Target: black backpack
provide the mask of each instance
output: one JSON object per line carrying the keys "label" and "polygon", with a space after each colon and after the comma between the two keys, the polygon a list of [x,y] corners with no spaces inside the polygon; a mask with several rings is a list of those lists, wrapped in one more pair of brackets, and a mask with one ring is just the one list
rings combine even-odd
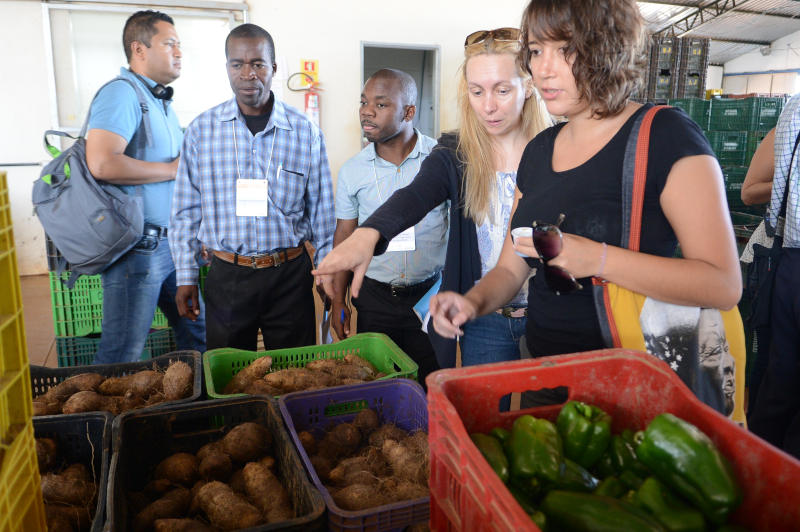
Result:
{"label": "black backpack", "polygon": [[[53,135],[75,138],[64,132],[49,130],[44,133],[45,148],[55,159],[44,167],[33,188],[32,198],[35,212],[49,237],[61,255],[58,260],[57,270],[59,274],[69,267],[71,274],[67,285],[70,289],[80,276],[100,273],[131,249],[142,238],[144,221],[141,196],[127,194],[115,185],[95,179],[90,173],[86,160],[85,138],[91,113],[91,107],[79,135],[71,146],[62,152],[50,144],[47,137]],[[142,89],[129,79],[118,77],[101,86],[91,102],[103,88],[114,81],[122,80],[130,84],[136,92],[142,112],[142,122],[125,151],[126,155],[134,157],[153,141],[147,114],[147,102]]]}

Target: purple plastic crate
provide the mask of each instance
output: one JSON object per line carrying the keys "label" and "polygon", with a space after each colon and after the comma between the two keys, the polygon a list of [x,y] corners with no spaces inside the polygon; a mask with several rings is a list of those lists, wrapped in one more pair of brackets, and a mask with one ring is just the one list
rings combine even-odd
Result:
{"label": "purple plastic crate", "polygon": [[330,427],[346,422],[351,422],[359,411],[370,408],[376,411],[382,423],[390,422],[407,431],[428,430],[427,399],[420,385],[408,379],[401,378],[382,381],[287,394],[278,399],[281,414],[303,462],[313,482],[322,494],[328,509],[328,525],[330,530],[362,530],[379,531],[400,530],[416,523],[427,523],[430,518],[430,497],[385,505],[360,511],[348,511],[338,507],[316,473],[298,437],[298,432],[309,431],[319,440]]}

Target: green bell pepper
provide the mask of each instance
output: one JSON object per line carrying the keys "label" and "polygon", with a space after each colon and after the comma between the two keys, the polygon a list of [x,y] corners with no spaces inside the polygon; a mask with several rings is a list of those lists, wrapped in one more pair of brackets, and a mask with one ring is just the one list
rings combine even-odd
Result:
{"label": "green bell pepper", "polygon": [[703,513],[692,507],[676,496],[665,486],[654,477],[647,477],[637,491],[635,497],[636,504],[648,511],[670,532],[703,532],[707,530]]}
{"label": "green bell pepper", "polygon": [[556,425],[563,442],[565,456],[587,469],[598,461],[607,448],[611,438],[611,416],[598,407],[577,401],[570,401],[563,406],[556,420]]}
{"label": "green bell pepper", "polygon": [[661,524],[641,509],[615,498],[590,494],[553,490],[546,495],[539,509],[546,514],[548,525],[556,530],[587,531],[661,532],[665,530]]}
{"label": "green bell pepper", "polygon": [[703,432],[693,425],[669,413],[665,413],[655,417],[647,427],[636,450],[638,458],[652,470],[656,477],[702,511],[709,520],[718,525],[723,524],[729,515],[741,503],[741,492],[734,477],[730,464]]}
{"label": "green bell pepper", "polygon": [[635,446],[622,435],[614,435],[609,446],[609,451],[612,465],[617,474],[620,475],[625,471],[630,471],[643,478],[650,475],[648,470],[637,457]]}
{"label": "green bell pepper", "polygon": [[500,441],[493,437],[482,433],[472,433],[470,437],[478,449],[501,480],[506,483],[509,477],[509,464]]}
{"label": "green bell pepper", "polygon": [[546,516],[542,511],[537,511],[530,515],[531,519],[542,532],[547,532],[547,521]]}
{"label": "green bell pepper", "polygon": [[489,433],[489,435],[494,437],[498,439],[501,443],[505,443],[510,435],[510,431],[500,427],[494,427]]}
{"label": "green bell pepper", "polygon": [[530,415],[522,415],[514,421],[510,436],[506,442],[505,447],[509,460],[512,476],[525,478],[536,477],[554,482],[558,481],[560,474],[560,465],[563,460],[562,442],[554,424],[548,420],[535,418]]}
{"label": "green bell pepper", "polygon": [[559,477],[558,481],[548,487],[561,490],[585,492],[592,492],[597,488],[599,481],[591,473],[574,461],[565,458],[559,468]]}
{"label": "green bell pepper", "polygon": [[639,476],[631,470],[626,470],[619,474],[619,479],[622,484],[629,489],[635,490],[640,487],[644,480],[643,478]]}
{"label": "green bell pepper", "polygon": [[507,485],[509,491],[521,507],[526,514],[531,515],[537,511],[533,501],[529,495],[524,492],[513,485]]}
{"label": "green bell pepper", "polygon": [[608,476],[600,482],[598,486],[593,493],[597,495],[607,496],[615,498],[621,497],[629,490],[616,476]]}

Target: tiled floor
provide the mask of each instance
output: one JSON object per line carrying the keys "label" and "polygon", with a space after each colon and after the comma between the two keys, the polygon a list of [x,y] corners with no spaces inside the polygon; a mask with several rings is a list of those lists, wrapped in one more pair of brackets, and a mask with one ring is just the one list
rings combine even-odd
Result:
{"label": "tiled floor", "polygon": [[56,367],[57,361],[52,311],[50,297],[49,275],[21,276],[21,286],[23,302],[23,307],[29,360],[32,365],[42,365],[50,367]]}

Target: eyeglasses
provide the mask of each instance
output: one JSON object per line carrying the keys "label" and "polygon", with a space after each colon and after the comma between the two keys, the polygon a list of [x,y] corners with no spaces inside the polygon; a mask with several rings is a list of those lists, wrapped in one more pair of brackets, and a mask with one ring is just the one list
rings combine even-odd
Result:
{"label": "eyeglasses", "polygon": [[573,292],[582,288],[572,274],[562,267],[547,264],[548,262],[558,256],[563,248],[563,235],[559,228],[565,217],[562,212],[555,224],[536,221],[532,223],[533,232],[532,237],[534,247],[544,266],[545,281],[550,289],[559,295]]}
{"label": "eyeglasses", "polygon": [[465,48],[472,45],[482,43],[489,39],[499,42],[519,42],[520,33],[519,28],[505,27],[491,30],[480,30],[472,33],[467,36],[464,43]]}

